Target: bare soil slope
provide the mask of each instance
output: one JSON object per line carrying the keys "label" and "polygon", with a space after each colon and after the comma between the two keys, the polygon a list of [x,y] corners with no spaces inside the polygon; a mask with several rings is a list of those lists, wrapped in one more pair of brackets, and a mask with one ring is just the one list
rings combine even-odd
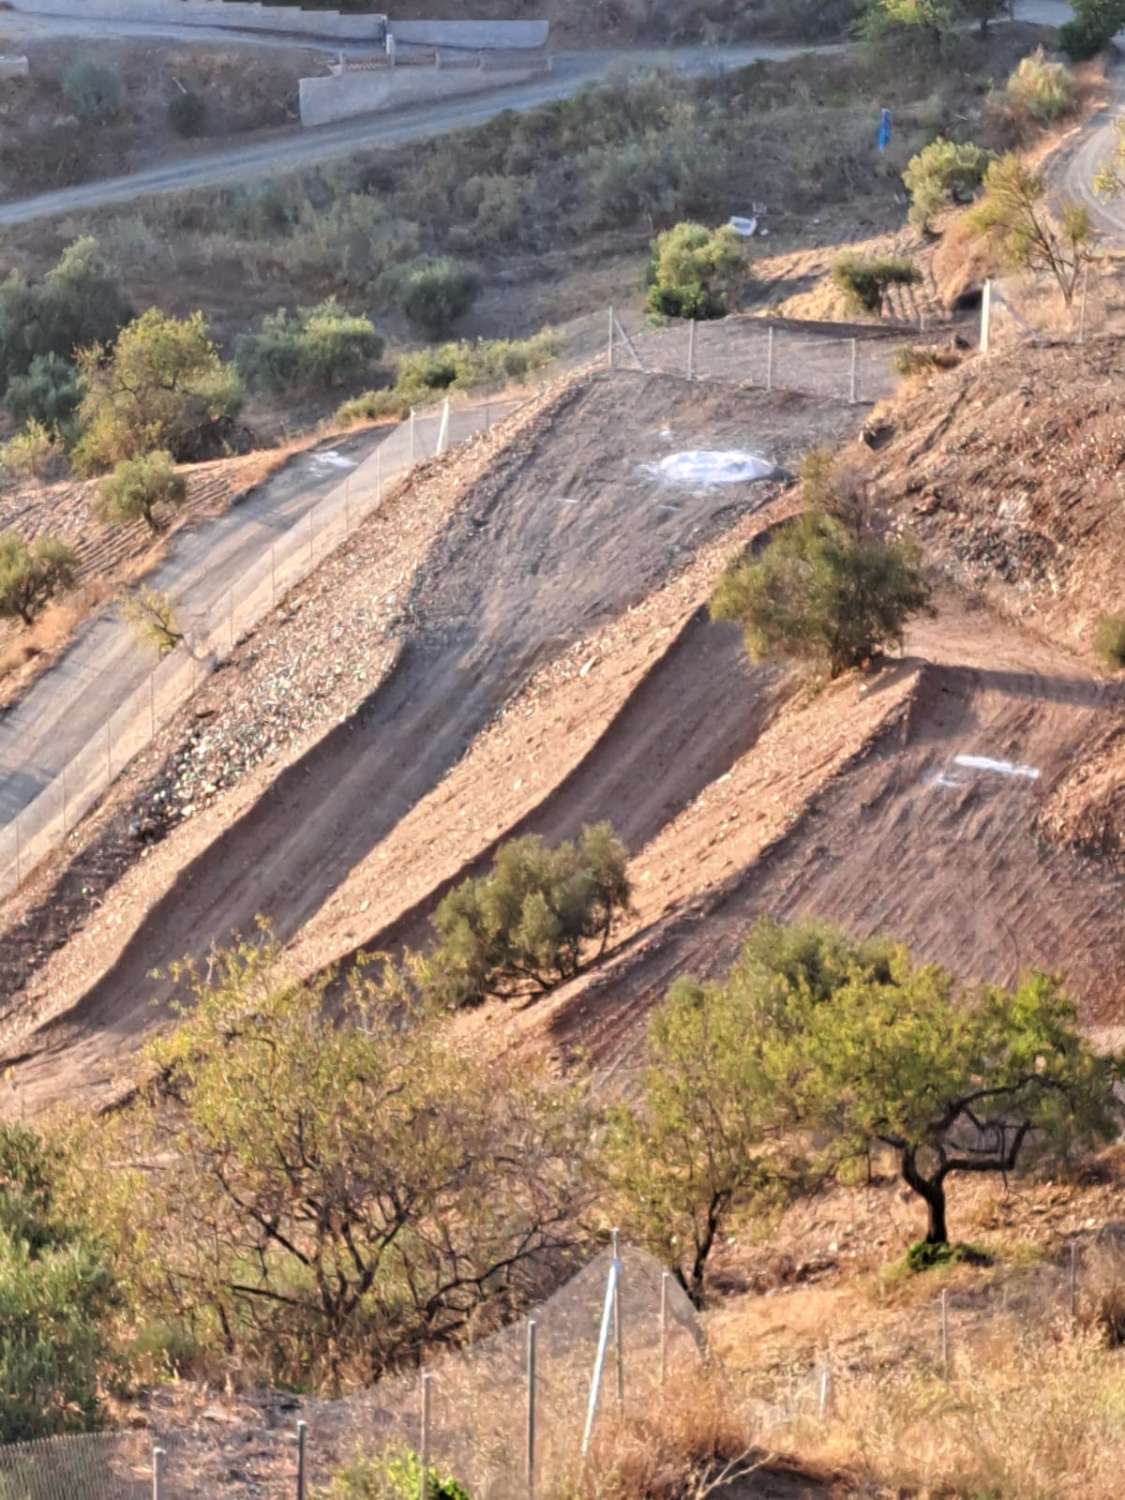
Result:
{"label": "bare soil slope", "polygon": [[361,707],[273,781],[268,791],[194,858],[142,920],[109,971],[68,1011],[34,1039],[22,1076],[29,1097],[77,1080],[96,1087],[156,1016],[148,1007],[154,991],[150,970],[250,930],[259,912],[271,918],[282,937],[290,937],[411,807],[431,790],[533,671],[579,636],[643,600],[701,547],[772,496],[769,484],[669,485],[652,468],[661,457],[698,448],[751,451],[779,463],[793,462],[810,441],[840,438],[853,427],[854,409],[617,372],[567,384],[466,493],[420,569],[403,608],[401,649],[389,675]]}

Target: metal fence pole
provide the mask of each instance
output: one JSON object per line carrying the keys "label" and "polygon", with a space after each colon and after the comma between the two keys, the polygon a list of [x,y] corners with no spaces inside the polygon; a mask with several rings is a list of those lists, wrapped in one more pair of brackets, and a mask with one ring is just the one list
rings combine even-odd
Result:
{"label": "metal fence pole", "polygon": [[308,529],[308,564],[311,569],[313,559],[313,524],[312,511],[307,513]]}
{"label": "metal fence pole", "polygon": [[528,1321],[527,1332],[527,1422],[526,1445],[526,1469],[527,1489],[529,1500],[533,1500],[535,1484],[536,1429],[537,1333],[537,1322],[533,1319]]}
{"label": "metal fence pole", "polygon": [[858,340],[852,337],[850,355],[850,404],[856,404],[858,396]]}
{"label": "metal fence pole", "polygon": [[228,615],[229,637],[229,648],[233,652],[235,641],[234,610],[233,605],[233,588],[228,591]]}
{"label": "metal fence pole", "polygon": [[410,411],[409,422],[410,452],[410,459],[412,466],[416,460],[416,447],[417,443],[416,430],[416,413],[413,406]]}
{"label": "metal fence pole", "polygon": [[687,367],[687,379],[692,382],[695,377],[695,355],[696,321],[693,317],[689,322],[688,352]]}
{"label": "metal fence pole", "polygon": [[16,848],[17,889],[22,883],[22,855],[20,821],[20,817],[18,814],[14,821]]}
{"label": "metal fence pole", "polygon": [[1084,268],[1080,307],[1079,343],[1083,345],[1085,341],[1089,272],[1089,262],[1087,261]]}
{"label": "metal fence pole", "polygon": [[616,323],[614,307],[610,305],[608,316],[608,365],[610,369],[614,369],[615,357],[615,333]]}
{"label": "metal fence pole", "polygon": [[306,1494],[306,1445],[307,1423],[301,1419],[297,1424],[297,1500],[305,1500]]}
{"label": "metal fence pole", "polygon": [[767,371],[766,386],[767,392],[772,392],[773,386],[774,362],[774,330],[771,325],[768,330],[767,347]]}
{"label": "metal fence pole", "polygon": [[985,280],[982,294],[980,336],[980,352],[985,353],[989,352],[990,344],[992,292],[992,282],[990,278]]}
{"label": "metal fence pole", "polygon": [[381,445],[376,451],[376,493],[377,503],[381,504],[383,493],[382,466],[382,449]]}
{"label": "metal fence pole", "polygon": [[420,1484],[419,1500],[428,1500],[430,1457],[431,1386],[433,1376],[427,1373],[422,1375],[421,1401]]}
{"label": "metal fence pole", "polygon": [[665,1270],[662,1274],[660,1309],[660,1382],[661,1386],[665,1385],[667,1373],[668,1300],[669,1286],[671,1279],[671,1273]]}
{"label": "metal fence pole", "polygon": [[61,786],[62,816],[62,825],[64,838],[67,832],[67,798],[66,767],[64,763],[60,776]]}
{"label": "metal fence pole", "polygon": [[165,1450],[159,1447],[154,1447],[152,1454],[152,1490],[153,1500],[163,1500],[163,1477]]}
{"label": "metal fence pole", "polygon": [[619,1231],[615,1228],[612,1233],[613,1257],[619,1267],[614,1298],[614,1330],[617,1372],[617,1390],[619,1407],[624,1405],[624,1379],[623,1336],[621,1302],[621,1266],[619,1248]]}
{"label": "metal fence pole", "polygon": [[271,607],[276,606],[276,544],[271,545]]}

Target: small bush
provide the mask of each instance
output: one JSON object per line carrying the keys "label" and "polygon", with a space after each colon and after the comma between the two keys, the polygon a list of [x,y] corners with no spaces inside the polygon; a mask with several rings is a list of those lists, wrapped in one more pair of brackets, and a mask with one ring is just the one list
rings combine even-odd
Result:
{"label": "small bush", "polygon": [[184,633],[180,627],[172,604],[167,595],[149,587],[142,587],[135,593],[123,595],[119,601],[120,616],[127,623],[136,642],[141,648],[155,653],[161,659],[176,649],[184,641]]}
{"label": "small bush", "polygon": [[548,848],[537,835],[513,839],[501,847],[487,877],[466,879],[444,897],[431,920],[438,943],[432,953],[419,963],[418,974],[429,997],[448,1007],[479,1003],[489,996],[505,997],[546,991],[574,976],[605,950],[617,919],[629,910],[631,890],[627,872],[627,853],[606,823],[585,827],[578,841]]}
{"label": "small bush", "polygon": [[73,242],[39,282],[31,285],[15,272],[0,283],[0,390],[6,389],[13,378],[27,373],[38,356],[52,354],[71,362],[77,349],[99,343],[110,343],[129,316],[128,302],[94,238],[85,237]]}
{"label": "small bush", "polygon": [[959,1264],[984,1266],[992,1264],[992,1258],[988,1253],[973,1245],[959,1243],[916,1241],[909,1246],[904,1259],[905,1268],[912,1274],[920,1274],[935,1268]]}
{"label": "small bush", "polygon": [[203,134],[206,125],[207,111],[206,103],[202,96],[190,90],[175,93],[168,105],[167,115],[170,128],[179,136],[186,139],[194,138]]}
{"label": "small bush", "polygon": [[75,366],[55,352],[35,355],[27,373],[13,378],[9,384],[4,401],[13,419],[22,427],[33,420],[44,429],[57,432],[62,430],[73,416],[82,397]]}
{"label": "small bush", "polygon": [[45,478],[63,466],[64,454],[58,436],[34,418],[30,418],[21,431],[0,448],[0,466],[15,473],[34,478]]}
{"label": "small bush", "polygon": [[685,221],[660,234],[653,243],[647,304],[650,311],[660,316],[681,318],[708,319],[722,317],[729,311],[731,300],[739,283],[746,276],[746,263],[737,237],[728,225],[713,231],[701,224]]}
{"label": "small bush", "polygon": [[[327,1487],[313,1491],[315,1500],[416,1500],[421,1492],[422,1464],[420,1456],[411,1449],[383,1453],[367,1458],[360,1458],[336,1473]],[[428,1469],[426,1494],[433,1500],[470,1500],[468,1493],[454,1477],[432,1466]]]}
{"label": "small bush", "polygon": [[9,618],[18,617],[27,626],[52,596],[73,586],[77,575],[77,560],[73,549],[58,537],[45,535],[34,540],[30,545],[15,533],[0,534],[0,616]]}
{"label": "small bush", "polygon": [[121,110],[124,98],[124,91],[120,76],[116,71],[101,66],[91,61],[83,61],[74,65],[67,73],[63,81],[64,96],[73,113],[85,124],[105,124],[116,118]]}
{"label": "small bush", "polygon": [[336,386],[356,379],[378,360],[385,346],[368,318],[350,315],[332,298],[319,305],[290,316],[284,308],[263,318],[257,332],[243,336],[237,341],[235,358],[239,372],[249,387],[277,394],[294,388]]}
{"label": "small bush", "polygon": [[912,158],[903,174],[903,181],[911,197],[910,222],[922,229],[928,229],[934,217],[947,202],[968,202],[980,186],[994,154],[969,142],[955,143],[940,136]]}
{"label": "small bush", "polygon": [[1022,59],[1007,83],[1006,94],[1011,104],[1025,111],[1040,124],[1050,124],[1074,108],[1075,88],[1073,77],[1063,63],[1048,61],[1042,46],[1032,54]]}
{"label": "small bush", "polygon": [[1095,633],[1095,650],[1109,670],[1118,671],[1125,670],[1125,614],[1104,614],[1097,622]]}
{"label": "small bush", "polygon": [[892,361],[895,372],[903,378],[910,378],[938,373],[956,368],[960,363],[960,356],[956,351],[925,346],[904,346],[895,351]]}
{"label": "small bush", "polygon": [[182,504],[188,491],[183,476],[177,473],[171,455],[166,451],[158,450],[135,458],[120,461],[111,474],[99,482],[95,509],[99,519],[110,525],[120,525],[143,519],[153,534],[161,529],[156,513],[158,508],[174,507]]}
{"label": "small bush", "polygon": [[1125,23],[1125,7],[1120,0],[1074,0],[1074,18],[1059,29],[1059,45],[1072,61],[1082,61],[1094,56],[1105,48]]}
{"label": "small bush", "polygon": [[928,608],[930,595],[915,548],[904,542],[859,538],[838,519],[813,511],[783,530],[757,560],[736,559],[727,569],[715,589],[710,606],[712,619],[739,623],[751,659],[804,659],[825,666],[832,678],[873,658],[882,647],[901,644],[904,624],[911,615]]}
{"label": "small bush", "polygon": [[836,260],[832,269],[832,280],[843,293],[849,310],[858,314],[881,315],[887,294],[891,287],[917,284],[921,279],[921,274],[909,257],[891,257],[868,259],[847,253]]}
{"label": "small bush", "polygon": [[419,263],[405,271],[400,296],[400,304],[409,321],[429,338],[434,339],[447,335],[457,321],[470,310],[481,290],[480,276],[471,268],[446,258]]}

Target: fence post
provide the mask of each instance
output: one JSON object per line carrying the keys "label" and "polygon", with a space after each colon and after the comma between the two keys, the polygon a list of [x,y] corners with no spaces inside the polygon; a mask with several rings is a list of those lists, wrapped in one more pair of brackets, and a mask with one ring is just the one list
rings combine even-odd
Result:
{"label": "fence post", "polygon": [[111,718],[107,718],[105,729],[106,767],[106,783],[108,787],[112,780],[111,742],[110,729]]}
{"label": "fence post", "polygon": [[416,462],[416,413],[413,406],[410,411],[409,422],[410,450],[410,460],[412,465]]}
{"label": "fence post", "polygon": [[67,800],[66,767],[64,763],[61,774],[62,825],[64,838],[67,832]]}
{"label": "fence post", "polygon": [[618,1271],[614,1297],[614,1330],[617,1372],[617,1390],[619,1407],[624,1405],[624,1381],[623,1336],[621,1304],[621,1266],[619,1246],[619,1230],[615,1228],[612,1232],[613,1257],[618,1267]]}
{"label": "fence post", "polygon": [[941,1293],[941,1355],[944,1378],[948,1379],[950,1370],[950,1354],[948,1308],[948,1291],[943,1289]]}
{"label": "fence post", "polygon": [[427,1373],[422,1375],[421,1430],[420,1455],[421,1462],[420,1487],[419,1500],[428,1500],[430,1456],[431,1389],[432,1375]]}
{"label": "fence post", "polygon": [[1079,344],[1084,344],[1085,340],[1089,271],[1089,262],[1087,261],[1084,266],[1080,308]]}
{"label": "fence post", "polygon": [[535,1483],[537,1353],[537,1322],[533,1319],[528,1321],[527,1332],[527,1407],[526,1464],[527,1489],[529,1500],[533,1500]]}
{"label": "fence post", "polygon": [[689,322],[688,356],[687,367],[687,379],[692,382],[695,377],[695,355],[696,321],[693,317]]}
{"label": "fence post", "polygon": [[159,1447],[154,1447],[152,1454],[152,1490],[153,1500],[163,1500],[163,1474],[165,1454],[165,1450]]}
{"label": "fence post", "polygon": [[661,1386],[665,1385],[667,1373],[668,1300],[671,1273],[665,1270],[662,1274],[660,1310],[660,1382]]}
{"label": "fence post", "polygon": [[14,824],[16,848],[17,889],[22,883],[22,855],[20,821],[20,815],[17,814]]}
{"label": "fence post", "polygon": [[233,588],[228,591],[228,616],[229,638],[229,650],[233,652],[235,641],[234,614],[233,607]]}
{"label": "fence post", "polygon": [[297,1424],[297,1500],[305,1500],[306,1494],[306,1443],[307,1423],[301,1419]]}
{"label": "fence post", "polygon": [[766,386],[767,392],[772,392],[773,386],[774,358],[774,329],[771,325],[768,330],[767,347],[767,371]]}
{"label": "fence post", "polygon": [[858,340],[852,337],[851,341],[850,360],[850,404],[857,404],[858,364]]}
{"label": "fence post", "polygon": [[614,307],[610,304],[608,316],[608,367],[613,370],[615,361],[615,333],[616,323]]}
{"label": "fence post", "polygon": [[382,445],[376,451],[376,477],[377,503],[381,505],[383,492],[382,467]]}
{"label": "fence post", "polygon": [[155,705],[154,684],[155,670],[149,673],[149,678],[150,726],[150,741],[155,737]]}
{"label": "fence post", "polygon": [[989,277],[985,281],[982,293],[980,336],[980,352],[985,353],[989,352],[990,344],[992,292],[992,281]]}
{"label": "fence post", "polygon": [[819,1390],[819,1420],[822,1422],[826,1421],[831,1412],[832,1398],[832,1375],[830,1357],[826,1349],[820,1375]]}

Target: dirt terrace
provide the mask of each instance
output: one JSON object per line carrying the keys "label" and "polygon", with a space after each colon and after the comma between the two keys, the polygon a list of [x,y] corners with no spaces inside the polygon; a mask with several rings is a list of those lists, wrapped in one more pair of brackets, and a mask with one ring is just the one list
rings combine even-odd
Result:
{"label": "dirt terrace", "polygon": [[27,1056],[19,1090],[28,1103],[81,1083],[102,1087],[156,1017],[151,969],[251,929],[259,912],[271,918],[284,938],[293,936],[411,808],[434,788],[537,668],[566,652],[572,643],[641,602],[690,563],[694,553],[772,497],[770,485],[668,486],[651,468],[663,456],[704,447],[760,452],[777,464],[792,464],[812,441],[838,441],[855,427],[856,409],[789,396],[756,394],[620,372],[568,383],[551,395],[455,499],[447,523],[425,553],[394,628],[393,665],[379,686],[333,729],[235,811],[216,803],[207,814],[205,842],[157,881],[151,868],[128,904],[109,891],[97,923],[102,940],[77,943],[41,973],[31,1005],[14,996],[8,1011],[14,1028],[49,1009],[58,1018],[14,1051]]}

